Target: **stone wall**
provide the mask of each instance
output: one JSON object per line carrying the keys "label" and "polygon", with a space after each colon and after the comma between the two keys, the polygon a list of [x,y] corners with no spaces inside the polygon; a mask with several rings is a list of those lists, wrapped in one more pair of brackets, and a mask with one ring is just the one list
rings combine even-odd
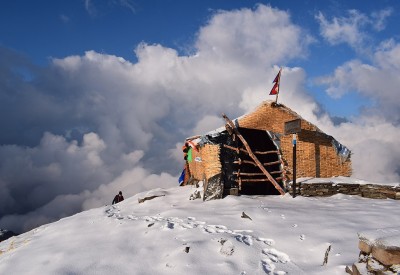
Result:
{"label": "stone wall", "polygon": [[[317,183],[297,183],[297,195],[306,196],[304,197],[315,196],[331,196],[337,194],[358,195],[362,197],[377,199],[393,199],[400,200],[400,186],[383,185],[373,184],[365,184],[343,183],[331,183],[327,182]],[[292,192],[291,187],[289,189],[290,194]]]}
{"label": "stone wall", "polygon": [[400,250],[399,243],[400,235],[398,229],[377,229],[370,237],[366,237],[368,233],[364,235],[359,233],[359,246],[360,252],[358,262],[354,263],[351,267],[347,266],[346,268],[346,272],[352,275],[365,274],[383,274],[387,275],[400,274]]}

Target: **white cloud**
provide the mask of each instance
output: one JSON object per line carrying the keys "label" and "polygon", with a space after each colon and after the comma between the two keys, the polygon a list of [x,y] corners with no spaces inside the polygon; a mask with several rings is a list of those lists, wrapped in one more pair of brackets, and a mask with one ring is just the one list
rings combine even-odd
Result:
{"label": "white cloud", "polygon": [[378,31],[380,31],[386,28],[386,22],[387,18],[393,14],[393,9],[391,8],[388,8],[378,11],[372,13],[371,16],[373,20],[372,24],[374,29]]}
{"label": "white cloud", "polygon": [[231,63],[236,61],[241,63],[256,64],[259,66],[263,64],[267,66],[285,61],[286,62],[292,58],[298,58],[306,54],[306,46],[311,42],[311,38],[300,28],[290,21],[290,16],[287,12],[272,8],[268,6],[260,5],[254,10],[244,9],[233,11],[221,11],[211,18],[207,25],[201,28],[196,45],[202,54],[206,54],[218,59],[222,62],[229,62],[225,65],[231,65]]}
{"label": "white cloud", "polygon": [[400,104],[400,98],[398,95],[398,89],[400,82],[398,76],[400,72],[400,45],[391,41],[390,43],[386,42],[373,54],[371,64],[367,64],[357,60],[350,61],[338,67],[332,75],[320,79],[320,83],[328,85],[327,92],[333,97],[341,97],[342,95],[351,91],[356,92],[364,96],[372,99],[375,103],[376,112],[384,116],[387,120],[396,124],[400,124],[400,112],[398,107]]}
{"label": "white cloud", "polygon": [[319,22],[321,35],[330,43],[334,45],[342,43],[347,43],[351,46],[356,48],[360,46],[363,42],[365,38],[365,33],[361,32],[361,28],[368,22],[368,18],[363,14],[355,10],[348,10],[348,17],[339,17],[341,18],[334,17],[332,21],[328,21],[320,11],[316,17]]}
{"label": "white cloud", "polygon": [[382,10],[374,12],[369,16],[357,10],[347,10],[348,16],[344,17],[334,17],[330,20],[326,18],[324,14],[320,11],[315,17],[320,25],[320,33],[327,41],[333,45],[344,43],[348,44],[355,49],[362,52],[368,40],[371,39],[370,35],[367,33],[366,28],[371,26],[375,31],[382,31],[386,26],[386,19],[392,14],[393,10],[388,8]]}

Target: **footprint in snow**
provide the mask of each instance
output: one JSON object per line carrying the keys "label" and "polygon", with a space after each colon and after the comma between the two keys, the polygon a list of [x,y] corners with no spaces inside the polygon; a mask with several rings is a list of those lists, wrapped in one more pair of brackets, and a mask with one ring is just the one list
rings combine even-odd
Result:
{"label": "footprint in snow", "polygon": [[236,240],[245,244],[249,246],[253,245],[253,240],[251,236],[249,235],[237,235],[235,238]]}
{"label": "footprint in snow", "polygon": [[176,217],[167,219],[167,220],[171,221],[175,223],[183,223],[183,220],[178,218],[174,218]]}
{"label": "footprint in snow", "polygon": [[266,248],[262,250],[262,253],[268,256],[269,259],[274,262],[286,263],[290,261],[290,259],[288,255],[273,248]]}
{"label": "footprint in snow", "polygon": [[274,271],[276,267],[275,266],[270,259],[264,259],[260,262],[262,263],[263,270],[264,268],[265,273],[269,274],[273,274]]}
{"label": "footprint in snow", "polygon": [[200,221],[196,221],[197,224],[201,225],[205,225],[206,223],[207,222]]}
{"label": "footprint in snow", "polygon": [[213,227],[214,227],[217,233],[225,233],[227,231],[227,227],[223,225],[209,225]]}
{"label": "footprint in snow", "polygon": [[215,228],[208,226],[206,226],[202,229],[207,233],[216,233],[216,232]]}
{"label": "footprint in snow", "polygon": [[281,217],[282,219],[286,219],[285,215],[282,214]]}
{"label": "footprint in snow", "polygon": [[295,228],[299,226],[297,224],[293,224],[293,225],[291,226]]}
{"label": "footprint in snow", "polygon": [[183,224],[180,224],[180,227],[183,229],[192,229],[195,227],[191,224],[185,223],[181,223]]}
{"label": "footprint in snow", "polygon": [[281,275],[283,275],[288,274],[284,271],[275,271],[276,266],[272,263],[270,259],[265,259],[261,261],[263,268],[264,272],[268,274]]}
{"label": "footprint in snow", "polygon": [[300,239],[301,241],[305,240],[305,235],[303,234],[300,235]]}
{"label": "footprint in snow", "polygon": [[150,222],[155,220],[151,217],[147,216],[143,218],[146,220],[144,221]]}
{"label": "footprint in snow", "polygon": [[237,234],[244,233],[251,233],[254,231],[252,230],[233,230],[233,233],[239,233]]}
{"label": "footprint in snow", "polygon": [[272,239],[265,238],[259,237],[255,240],[263,242],[268,245],[271,246],[275,244],[275,241]]}
{"label": "footprint in snow", "polygon": [[208,233],[226,233],[227,231],[227,227],[222,225],[208,225],[204,227],[204,231]]}

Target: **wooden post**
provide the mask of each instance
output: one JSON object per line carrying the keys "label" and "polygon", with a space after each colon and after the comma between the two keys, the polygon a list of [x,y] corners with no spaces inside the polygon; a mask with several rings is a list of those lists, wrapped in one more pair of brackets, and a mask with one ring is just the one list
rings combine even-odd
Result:
{"label": "wooden post", "polygon": [[296,145],[297,141],[296,138],[296,134],[293,134],[293,173],[292,190],[292,197],[295,198],[296,194]]}
{"label": "wooden post", "polygon": [[224,118],[235,133],[242,142],[250,156],[261,170],[264,174],[279,192],[282,195],[286,194],[283,190],[275,180],[268,172],[258,159],[254,154],[251,149],[247,142],[244,138],[239,132],[232,121],[224,114],[222,114],[223,118]]}

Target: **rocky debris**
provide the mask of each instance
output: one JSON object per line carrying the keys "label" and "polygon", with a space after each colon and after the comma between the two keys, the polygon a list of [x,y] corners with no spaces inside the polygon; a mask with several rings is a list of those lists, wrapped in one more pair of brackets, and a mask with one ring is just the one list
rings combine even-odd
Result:
{"label": "rocky debris", "polygon": [[345,271],[349,274],[355,275],[362,274],[384,274],[388,275],[393,274],[399,274],[400,268],[400,247],[399,243],[400,237],[400,230],[393,228],[389,228],[387,229],[380,229],[359,233],[359,246],[360,252],[358,262],[353,264],[351,268],[347,266]]}
{"label": "rocky debris", "polygon": [[201,192],[199,190],[195,190],[193,194],[191,194],[189,200],[193,200],[201,198]]}
{"label": "rocky debris", "polygon": [[206,180],[206,182],[204,186],[204,190],[203,201],[207,201],[217,199],[222,199],[224,187],[222,182],[221,181],[221,174],[217,174]]}

